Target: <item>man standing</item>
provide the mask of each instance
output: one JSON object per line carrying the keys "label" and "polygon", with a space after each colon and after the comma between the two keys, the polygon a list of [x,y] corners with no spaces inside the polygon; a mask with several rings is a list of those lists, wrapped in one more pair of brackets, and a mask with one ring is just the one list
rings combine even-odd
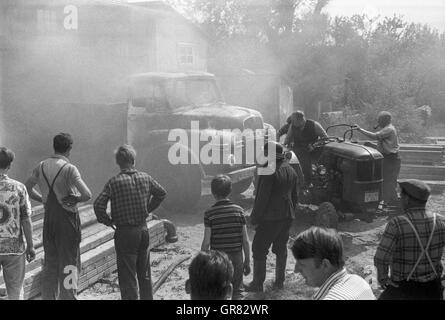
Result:
{"label": "man standing", "polygon": [[293,254],[296,260],[295,269],[295,273],[301,273],[306,281],[307,285],[319,288],[313,297],[314,300],[375,300],[375,297],[370,286],[364,279],[357,275],[349,274],[344,267],[343,244],[340,235],[333,229],[328,229],[317,227],[311,227],[311,228],[299,234],[295,240],[292,249]]}
{"label": "man standing", "polygon": [[[445,244],[445,220],[443,216],[429,212],[425,209],[430,193],[430,189],[424,182],[413,179],[399,181],[401,190],[401,203],[404,214],[392,218],[388,223],[374,257],[374,263],[377,269],[377,277],[379,282],[384,289],[379,299],[384,300],[398,299],[403,300],[416,300],[420,299],[437,300],[443,300],[443,290],[441,279],[443,268],[441,260]],[[389,276],[389,267],[391,271]]]}
{"label": "man standing", "polygon": [[[91,192],[83,180],[78,170],[69,160],[70,153],[72,149],[73,139],[69,133],[60,133],[53,138],[54,155],[40,163],[33,171],[32,175],[25,184],[31,198],[36,201],[44,203],[43,247],[44,251],[44,264],[42,270],[42,299],[47,300],[75,300],[77,293],[77,283],[80,270],[80,258],[81,224],[77,206],[80,202],[85,202],[91,199]],[[41,194],[34,189],[35,184],[39,187]]]}
{"label": "man standing", "polygon": [[303,111],[300,110],[293,113],[289,116],[285,125],[278,130],[278,138],[279,138],[286,133],[286,138],[284,144],[290,146],[297,156],[302,168],[304,176],[304,185],[309,186],[311,182],[312,168],[312,160],[311,153],[313,150],[312,144],[320,138],[324,138],[327,137],[327,133],[317,121],[306,119]]}
{"label": "man standing", "polygon": [[[19,300],[22,289],[25,275],[25,259],[31,262],[35,257],[32,235],[32,230],[31,217],[32,211],[31,206],[25,186],[21,183],[8,177],[7,173],[14,158],[14,153],[10,150],[4,147],[0,147],[0,271],[3,267],[3,273],[7,294],[9,300]],[[26,250],[23,238],[23,232],[26,240]]]}
{"label": "man standing", "polygon": [[[117,226],[114,236],[120,292],[123,300],[138,300],[138,286],[139,288],[139,299],[144,300],[153,300],[150,263],[149,236],[146,220],[151,212],[159,206],[166,196],[166,192],[159,183],[146,173],[135,170],[136,151],[129,145],[123,145],[117,149],[115,154],[116,162],[120,168],[120,173],[109,180],[102,191],[94,202],[94,210],[98,221],[108,226]],[[106,212],[108,201],[111,201],[111,218]]]}
{"label": "man standing", "polygon": [[253,281],[249,284],[245,286],[245,290],[253,292],[262,292],[266,274],[266,259],[270,247],[272,244],[272,251],[276,256],[275,280],[274,287],[279,289],[283,288],[287,258],[287,244],[289,236],[289,231],[292,221],[295,216],[294,212],[297,201],[297,175],[294,170],[285,159],[282,145],[275,142],[268,142],[265,146],[264,150],[267,157],[268,150],[275,148],[276,156],[276,169],[274,173],[270,175],[259,175],[257,190],[253,209],[250,218],[252,225],[256,226],[254,238],[252,244],[253,262]]}
{"label": "man standing", "polygon": [[383,188],[382,193],[385,206],[392,205],[397,205],[398,198],[396,193],[397,181],[401,166],[401,160],[398,153],[399,149],[397,132],[391,121],[391,115],[389,112],[383,111],[378,114],[378,125],[379,131],[375,133],[368,131],[357,126],[357,130],[370,138],[378,141],[377,150],[384,156],[383,167]]}

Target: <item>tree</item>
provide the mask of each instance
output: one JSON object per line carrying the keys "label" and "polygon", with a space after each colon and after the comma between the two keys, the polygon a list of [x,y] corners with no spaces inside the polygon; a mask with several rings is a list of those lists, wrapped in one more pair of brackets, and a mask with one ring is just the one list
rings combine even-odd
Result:
{"label": "tree", "polygon": [[323,11],[329,1],[323,0],[170,0],[184,8],[188,15],[201,24],[211,40],[211,59],[210,68],[218,67],[222,70],[249,68],[259,69],[270,64],[293,87],[295,107],[304,109],[310,114],[318,104],[327,104],[339,109],[346,107],[350,110],[375,115],[371,110],[391,109],[409,124],[400,125],[420,133],[405,115],[413,115],[412,110],[425,104],[430,105],[435,113],[445,121],[445,64],[443,60],[445,53],[445,35],[425,25],[409,23],[399,16],[385,17],[369,17],[362,15],[329,18]]}

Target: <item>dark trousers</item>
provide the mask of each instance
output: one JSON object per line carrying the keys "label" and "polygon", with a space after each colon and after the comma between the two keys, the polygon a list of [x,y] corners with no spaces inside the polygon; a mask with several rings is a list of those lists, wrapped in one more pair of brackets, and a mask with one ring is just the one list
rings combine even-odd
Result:
{"label": "dark trousers", "polygon": [[401,166],[401,160],[398,154],[392,154],[388,155],[384,155],[383,166],[383,200],[386,204],[393,204],[398,198],[396,190],[397,186],[397,181],[399,174]]}
{"label": "dark trousers", "polygon": [[240,297],[243,278],[243,254],[242,250],[237,252],[232,252],[226,253],[231,261],[233,266],[234,271],[232,283],[233,289],[233,299],[235,300]]}
{"label": "dark trousers", "polygon": [[292,219],[285,219],[287,220],[269,221],[263,221],[257,226],[252,244],[252,251],[254,260],[266,260],[269,249],[272,244],[272,252],[278,257],[287,257],[287,244],[289,237],[289,230],[291,225]]}
{"label": "dark trousers", "polygon": [[443,288],[440,279],[435,280],[423,283],[411,281],[406,281],[396,282],[400,286],[396,288],[392,286],[387,287],[381,294],[379,297],[379,300],[443,300]]}
{"label": "dark trousers", "polygon": [[300,163],[301,168],[303,172],[304,178],[304,185],[308,186],[311,182],[312,172],[312,158],[310,153],[308,149],[303,147],[295,147],[294,151]]}
{"label": "dark trousers", "polygon": [[119,283],[122,300],[136,300],[140,297],[140,300],[153,300],[151,276],[149,241],[149,231],[145,223],[140,226],[118,226],[115,233],[114,238],[116,254]]}
{"label": "dark trousers", "polygon": [[78,214],[61,209],[57,211],[53,208],[50,210],[46,210],[45,213],[43,232],[44,261],[42,270],[41,291],[43,300],[53,300],[57,299],[64,300],[75,300],[77,293],[78,277],[80,269],[80,242],[81,238],[80,221]]}

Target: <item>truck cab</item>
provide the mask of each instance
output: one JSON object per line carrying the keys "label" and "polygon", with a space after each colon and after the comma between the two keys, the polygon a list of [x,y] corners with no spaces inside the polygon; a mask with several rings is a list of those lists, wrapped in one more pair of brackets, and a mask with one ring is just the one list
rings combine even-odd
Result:
{"label": "truck cab", "polygon": [[[231,177],[233,185],[232,195],[247,190],[253,179],[258,150],[258,146],[263,144],[271,127],[264,123],[262,115],[253,109],[226,104],[216,83],[214,75],[207,73],[150,73],[131,75],[128,80],[128,98],[127,141],[135,147],[138,152],[138,168],[150,174],[166,188],[168,195],[163,206],[169,210],[182,210],[186,208],[192,209],[200,199],[203,184],[218,174],[226,174]],[[178,153],[183,161],[177,162]]]}

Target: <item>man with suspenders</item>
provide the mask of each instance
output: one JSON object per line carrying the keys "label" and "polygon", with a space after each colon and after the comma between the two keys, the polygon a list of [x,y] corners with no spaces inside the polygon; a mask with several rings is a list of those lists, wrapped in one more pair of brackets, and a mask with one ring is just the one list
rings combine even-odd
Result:
{"label": "man with suspenders", "polygon": [[391,219],[388,223],[374,257],[374,263],[377,269],[377,279],[384,290],[378,299],[383,300],[443,300],[443,290],[441,279],[443,268],[441,260],[445,244],[445,218],[439,214],[428,212],[425,207],[430,193],[430,188],[424,182],[413,179],[399,180],[401,191],[401,202],[404,213]]}
{"label": "man with suspenders", "polygon": [[[65,132],[54,136],[53,143],[55,154],[42,162],[34,169],[32,175],[25,184],[31,199],[44,203],[43,247],[44,251],[44,262],[42,270],[41,289],[43,300],[71,300],[76,299],[78,275],[80,270],[80,256],[81,224],[77,206],[78,202],[85,202],[91,199],[91,192],[82,179],[77,168],[68,161],[73,142],[71,136]],[[35,184],[39,186],[41,194],[34,189]]]}

